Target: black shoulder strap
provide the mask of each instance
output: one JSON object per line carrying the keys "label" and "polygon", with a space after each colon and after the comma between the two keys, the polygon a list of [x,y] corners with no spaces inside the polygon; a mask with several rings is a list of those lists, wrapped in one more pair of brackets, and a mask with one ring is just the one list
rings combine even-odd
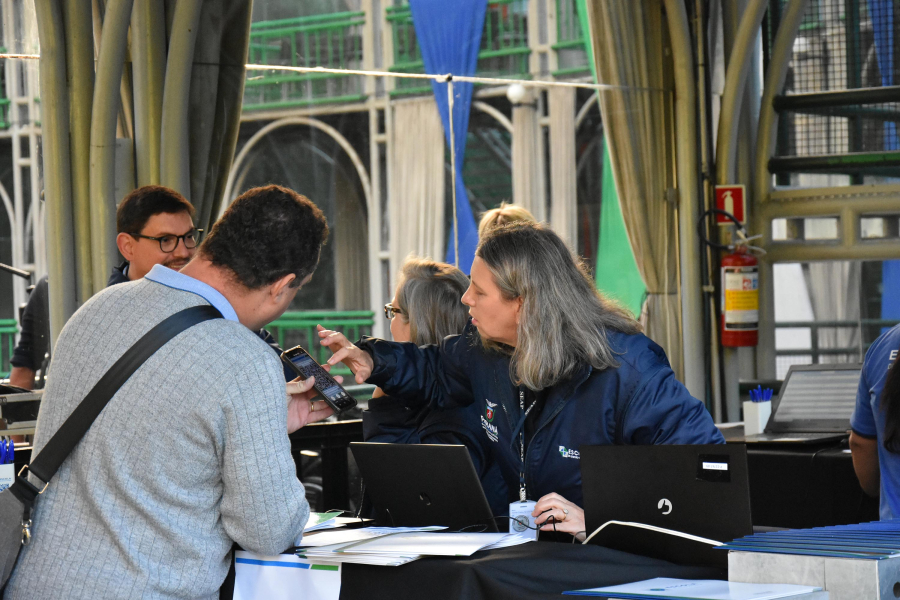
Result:
{"label": "black shoulder strap", "polygon": [[211,305],[200,305],[180,311],[163,320],[141,338],[104,374],[42,450],[39,455],[30,461],[29,471],[45,483],[50,481],[66,458],[89,429],[109,401],[118,390],[144,362],[171,339],[196,324],[212,319],[222,317],[221,313]]}

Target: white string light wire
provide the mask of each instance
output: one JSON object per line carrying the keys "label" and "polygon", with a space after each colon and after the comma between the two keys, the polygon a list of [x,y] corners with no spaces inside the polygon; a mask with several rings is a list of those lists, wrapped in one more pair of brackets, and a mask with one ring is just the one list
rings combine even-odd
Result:
{"label": "white string light wire", "polygon": [[457,176],[456,170],[455,147],[454,127],[453,108],[454,104],[453,91],[453,79],[447,79],[448,107],[449,134],[452,177],[452,203],[454,234],[454,248],[455,266],[459,269],[459,243],[458,226],[456,198],[457,194],[457,186],[456,182]]}
{"label": "white string light wire", "polygon": [[[387,71],[316,67],[307,67],[276,65],[246,64],[245,69],[249,71],[280,71],[306,73],[328,73],[338,75],[355,75],[412,79],[424,79],[448,84],[449,138],[451,159],[453,212],[455,265],[459,267],[459,241],[456,200],[457,193],[455,143],[453,128],[453,81],[468,82],[482,84],[507,86],[516,82],[524,87],[545,88],[554,87],[599,90],[666,91],[660,88],[644,88],[572,81],[553,81],[495,78],[446,74],[439,75],[435,74],[400,73]],[[40,54],[0,53],[0,59],[40,59]]]}

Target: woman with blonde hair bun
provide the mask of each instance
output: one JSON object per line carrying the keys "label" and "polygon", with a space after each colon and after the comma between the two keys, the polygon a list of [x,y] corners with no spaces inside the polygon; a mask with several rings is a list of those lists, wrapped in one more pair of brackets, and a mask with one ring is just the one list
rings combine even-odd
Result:
{"label": "woman with blonde hair bun", "polygon": [[525,208],[515,204],[503,202],[499,207],[485,211],[482,216],[478,228],[478,233],[479,239],[483,239],[486,235],[488,231],[498,226],[515,222],[537,222],[537,220],[530,211]]}
{"label": "woman with blonde hair bun", "polygon": [[564,531],[583,539],[585,535],[579,448],[589,445],[705,444],[725,443],[704,406],[676,379],[662,348],[641,333],[639,325],[627,312],[608,301],[597,291],[585,268],[554,231],[539,223],[517,222],[495,227],[481,239],[471,270],[471,284],[461,300],[469,308],[470,324],[461,335],[446,337],[439,346],[421,346],[365,338],[353,346],[340,333],[321,331],[322,343],[334,352],[328,363],[345,362],[359,381],[374,383],[401,401],[442,407],[478,405],[482,409],[482,435],[490,445],[508,489],[508,501],[535,500],[534,515],[544,530]]}

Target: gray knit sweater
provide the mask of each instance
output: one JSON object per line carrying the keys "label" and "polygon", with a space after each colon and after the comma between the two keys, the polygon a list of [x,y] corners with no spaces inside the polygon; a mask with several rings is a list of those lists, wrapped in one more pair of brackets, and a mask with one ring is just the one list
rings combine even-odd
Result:
{"label": "gray knit sweater", "polygon": [[[238,322],[215,319],[192,327],[166,344],[121,387],[37,501],[31,544],[23,549],[5,596],[11,598],[215,598],[227,572],[232,540],[251,551],[273,555],[292,545],[308,519],[309,507],[296,473],[286,432],[286,391],[279,360],[263,341]],[[137,339],[166,317],[182,309],[206,302],[202,297],[146,280],[114,286],[96,295],[68,321],[59,339],[37,426],[35,456],[102,375]]]}

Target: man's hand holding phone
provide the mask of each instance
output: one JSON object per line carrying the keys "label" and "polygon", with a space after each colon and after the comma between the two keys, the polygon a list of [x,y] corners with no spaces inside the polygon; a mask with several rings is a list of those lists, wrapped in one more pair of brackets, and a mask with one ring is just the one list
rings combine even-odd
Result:
{"label": "man's hand holding phone", "polygon": [[326,404],[337,414],[357,406],[357,401],[341,386],[343,379],[330,376],[330,365],[319,365],[308,352],[300,346],[295,347],[285,351],[281,354],[282,361],[305,381],[308,378],[313,378],[315,391],[321,394]]}
{"label": "man's hand holding phone", "polygon": [[[287,432],[291,433],[310,423],[321,421],[335,413],[323,400],[313,401],[320,394],[314,389],[315,377],[310,377],[304,381],[300,376],[296,379],[287,383],[288,401]],[[342,376],[336,376],[335,380],[342,382]],[[322,367],[328,369],[327,365]]]}

